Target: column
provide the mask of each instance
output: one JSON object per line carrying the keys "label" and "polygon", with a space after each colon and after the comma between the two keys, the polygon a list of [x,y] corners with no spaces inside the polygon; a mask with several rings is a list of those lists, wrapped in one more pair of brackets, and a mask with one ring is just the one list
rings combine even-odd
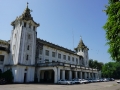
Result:
{"label": "column", "polygon": [[97,73],[95,73],[95,77],[97,80],[98,76],[97,78]]}
{"label": "column", "polygon": [[77,71],[75,71],[75,78],[78,78]]}
{"label": "column", "polygon": [[87,72],[83,72],[85,73],[85,79],[87,79]]}
{"label": "column", "polygon": [[73,71],[69,70],[69,80],[72,80],[72,72]]}
{"label": "column", "polygon": [[57,68],[58,69],[58,73],[57,76],[58,74],[58,79],[57,79],[59,82],[60,78],[60,70],[61,69]]}
{"label": "column", "polygon": [[65,70],[62,70],[62,79],[65,80]]}
{"label": "column", "polygon": [[94,73],[92,71],[92,79],[94,79]]}
{"label": "column", "polygon": [[57,75],[57,68],[52,69],[54,70],[54,83],[57,83],[57,78],[58,80]]}
{"label": "column", "polygon": [[89,79],[91,79],[90,72],[89,73]]}
{"label": "column", "polygon": [[80,77],[82,80],[82,70],[80,73]]}
{"label": "column", "polygon": [[40,82],[40,77],[41,79],[40,75],[40,72],[42,72],[38,70],[38,82]]}

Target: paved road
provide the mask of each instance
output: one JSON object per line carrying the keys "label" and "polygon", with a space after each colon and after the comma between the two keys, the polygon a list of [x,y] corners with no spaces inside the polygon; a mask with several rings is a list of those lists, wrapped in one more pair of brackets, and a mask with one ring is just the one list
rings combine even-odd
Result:
{"label": "paved road", "polygon": [[0,90],[120,90],[120,84],[117,84],[116,81],[112,81],[110,82],[104,82],[96,83],[84,84],[70,85],[57,85],[43,84],[14,84],[4,85],[0,85]]}

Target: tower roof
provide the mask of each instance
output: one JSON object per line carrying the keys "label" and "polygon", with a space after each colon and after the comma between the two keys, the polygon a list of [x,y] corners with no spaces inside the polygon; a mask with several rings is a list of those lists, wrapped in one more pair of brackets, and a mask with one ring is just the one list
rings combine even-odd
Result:
{"label": "tower roof", "polygon": [[74,49],[83,48],[81,49],[87,48],[88,49],[86,45],[84,43],[82,39],[82,37],[81,37],[78,45],[77,48]]}
{"label": "tower roof", "polygon": [[27,6],[22,15],[16,18],[11,24],[12,25],[16,24],[15,23],[15,21],[19,20],[23,20],[27,21],[31,20],[36,26],[39,26],[39,24],[34,21],[33,18],[30,13],[32,11],[28,8],[28,4],[27,2]]}

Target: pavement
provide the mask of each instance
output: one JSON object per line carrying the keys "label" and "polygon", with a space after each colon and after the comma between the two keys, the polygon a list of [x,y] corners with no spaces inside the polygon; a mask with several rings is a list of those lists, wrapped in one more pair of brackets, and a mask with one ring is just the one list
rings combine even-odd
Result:
{"label": "pavement", "polygon": [[0,90],[120,90],[120,84],[117,84],[116,81],[111,81],[109,82],[101,82],[93,83],[85,84],[81,84],[67,85],[62,85],[48,84],[12,84],[0,85]]}

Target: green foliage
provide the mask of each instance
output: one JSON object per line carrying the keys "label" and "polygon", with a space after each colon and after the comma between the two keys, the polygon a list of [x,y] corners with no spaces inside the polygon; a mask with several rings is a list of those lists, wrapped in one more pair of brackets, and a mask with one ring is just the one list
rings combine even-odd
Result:
{"label": "green foliage", "polygon": [[8,71],[3,72],[1,76],[1,78],[5,78],[6,79],[7,83],[12,83],[13,79],[13,75],[11,70],[6,70]]}
{"label": "green foliage", "polygon": [[97,60],[90,59],[89,62],[89,66],[90,68],[94,68],[98,69],[99,72],[102,68],[103,64],[102,62],[98,62]]}
{"label": "green foliage", "polygon": [[120,62],[108,62],[110,63],[105,63],[107,64],[103,65],[102,69],[102,73],[103,77],[112,78],[119,79],[120,77]]}
{"label": "green foliage", "polygon": [[107,44],[109,45],[108,53],[110,53],[112,59],[116,61],[120,61],[120,1],[118,0],[109,0],[109,4],[110,5],[106,6],[106,10],[105,11],[108,17],[106,24],[102,27],[105,29],[106,33]]}

